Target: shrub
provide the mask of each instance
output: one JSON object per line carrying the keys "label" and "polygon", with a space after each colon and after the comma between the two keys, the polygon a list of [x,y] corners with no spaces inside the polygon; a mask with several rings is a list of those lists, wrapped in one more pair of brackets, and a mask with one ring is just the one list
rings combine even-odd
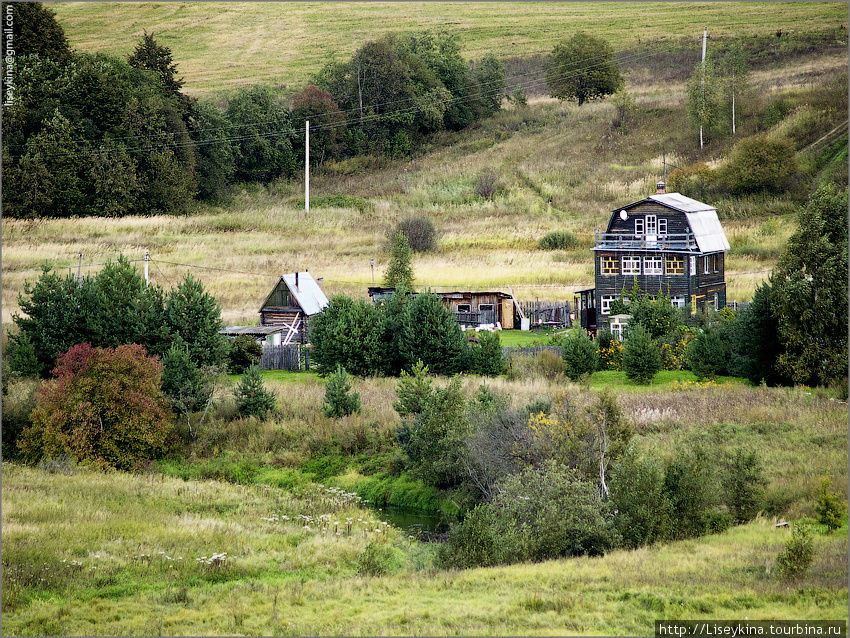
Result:
{"label": "shrub", "polygon": [[846,513],[846,503],[840,498],[839,494],[832,490],[830,477],[827,474],[822,480],[818,496],[818,501],[815,509],[820,523],[826,525],[829,533],[841,527]]}
{"label": "shrub", "polygon": [[239,335],[229,342],[227,361],[227,372],[230,374],[244,374],[247,368],[258,363],[262,353],[262,345],[251,335],[244,334]]}
{"label": "shrub", "polygon": [[763,136],[754,136],[743,140],[735,146],[728,162],[720,171],[721,180],[732,193],[739,194],[767,191],[779,194],[790,187],[798,169],[794,146],[791,142],[785,139],[775,139]]}
{"label": "shrub", "polygon": [[39,373],[39,363],[36,354],[35,348],[28,333],[24,332],[17,335],[10,336],[7,344],[6,352],[8,359],[9,370],[19,376],[37,376]]}
{"label": "shrub", "polygon": [[764,504],[764,489],[767,483],[763,473],[761,461],[755,451],[747,451],[738,447],[730,460],[725,474],[722,479],[724,498],[735,524],[742,524],[754,518]]}
{"label": "shrub", "polygon": [[485,331],[479,333],[479,344],[472,347],[470,354],[470,372],[484,376],[499,376],[504,370],[503,352],[499,335],[497,332],[489,332]]}
{"label": "shrub", "polygon": [[459,484],[466,475],[465,462],[465,439],[471,428],[467,412],[466,398],[462,392],[459,379],[453,378],[446,388],[435,388],[425,401],[421,411],[415,415],[413,420],[402,422],[397,429],[397,438],[400,446],[407,456],[412,475],[431,485],[438,487],[450,487]]}
{"label": "shrub", "polygon": [[235,395],[237,412],[242,416],[255,416],[261,420],[265,419],[267,414],[275,409],[275,396],[265,388],[259,366],[250,366],[235,389]]}
{"label": "shrub", "polygon": [[814,544],[810,527],[803,523],[797,523],[793,528],[791,536],[786,542],[784,548],[777,557],[777,564],[780,574],[786,578],[793,578],[802,574],[809,568],[813,561],[814,555]]}
{"label": "shrub", "polygon": [[139,462],[159,457],[167,451],[171,432],[170,421],[161,388],[162,364],[154,357],[148,357],[140,345],[127,345],[114,348],[93,348],[87,344],[79,344],[60,356],[53,372],[54,380],[44,382],[37,392],[36,406],[32,413],[32,425],[24,432],[19,446],[26,460],[34,462],[42,458],[68,454],[81,461],[89,461],[127,470]]}
{"label": "shrub", "polygon": [[564,361],[564,370],[566,375],[572,380],[576,380],[581,376],[585,374],[590,374],[597,369],[597,357],[596,348],[593,342],[587,334],[583,332],[576,336],[572,335],[563,341],[562,346],[562,357]]}
{"label": "shrub", "polygon": [[568,250],[579,246],[579,240],[572,232],[566,231],[550,231],[538,241],[538,248],[544,250]]}
{"label": "shrub", "polygon": [[400,561],[398,556],[392,545],[382,541],[371,540],[357,557],[357,574],[363,576],[382,576],[395,570],[399,566]]}
{"label": "shrub", "polygon": [[671,506],[664,493],[664,470],[654,459],[639,456],[634,448],[630,448],[626,453],[615,465],[610,486],[610,495],[613,506],[617,513],[616,524],[626,547],[634,548],[667,538],[670,532]]}
{"label": "shrub", "polygon": [[650,383],[661,367],[661,357],[658,347],[651,337],[649,332],[642,325],[638,325],[633,328],[629,328],[629,335],[625,343],[622,365],[627,377],[636,382],[642,384]]}
{"label": "shrub", "polygon": [[391,234],[391,238],[400,233],[404,234],[407,238],[409,247],[415,252],[425,252],[434,250],[437,244],[436,231],[433,224],[429,218],[422,216],[410,216],[400,221]]}
{"label": "shrub", "polygon": [[33,380],[24,380],[10,383],[8,391],[2,400],[2,427],[0,431],[2,435],[2,460],[14,460],[19,455],[18,442],[22,434],[31,424],[31,414],[36,404],[36,393],[37,383]]}
{"label": "shrub", "polygon": [[494,169],[486,168],[480,172],[477,178],[474,190],[477,195],[485,199],[493,199],[502,189],[498,174]]}
{"label": "shrub", "polygon": [[[447,562],[453,560],[471,566],[472,560],[480,560],[487,564],[509,563],[523,561],[539,561],[566,556],[583,555],[601,555],[618,544],[619,539],[613,524],[609,505],[602,501],[596,486],[579,478],[576,471],[551,461],[510,476],[503,482],[501,490],[491,503],[479,505],[476,514],[462,523],[460,529],[453,529],[443,557]],[[468,523],[474,530],[463,530]]]}
{"label": "shrub", "polygon": [[350,377],[342,366],[338,366],[335,372],[328,377],[325,388],[325,396],[322,408],[323,414],[330,418],[340,418],[360,411],[361,406],[359,393],[353,392]]}
{"label": "shrub", "polygon": [[666,334],[670,333],[676,327],[677,317],[677,310],[672,304],[670,298],[663,294],[659,294],[654,300],[644,294],[635,286],[629,294],[630,302],[627,313],[631,315],[628,326],[629,330],[636,325],[642,325],[649,333],[653,339],[657,339]]}
{"label": "shrub", "polygon": [[596,342],[597,344],[597,358],[599,370],[620,370],[622,367],[623,346],[613,335],[609,329],[604,329],[598,333]]}
{"label": "shrub", "polygon": [[676,457],[665,467],[664,484],[664,497],[670,502],[671,538],[684,538],[698,536],[706,532],[708,528],[710,512],[714,509],[717,501],[716,486],[712,479],[713,473],[713,465],[704,449],[697,447],[691,449],[680,449]]}
{"label": "shrub", "polygon": [[726,352],[724,344],[714,331],[709,330],[700,333],[690,341],[686,349],[688,366],[698,379],[714,378],[725,365],[725,356]]}

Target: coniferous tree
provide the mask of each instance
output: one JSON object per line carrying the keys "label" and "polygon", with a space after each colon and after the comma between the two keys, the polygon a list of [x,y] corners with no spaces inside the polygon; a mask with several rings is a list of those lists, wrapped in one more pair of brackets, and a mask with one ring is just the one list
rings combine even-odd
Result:
{"label": "coniferous tree", "polygon": [[360,411],[361,402],[359,393],[353,392],[350,377],[342,366],[337,366],[336,371],[329,376],[325,386],[325,395],[322,408],[324,416],[331,418],[340,418]]}
{"label": "coniferous tree", "polygon": [[412,260],[412,254],[407,237],[403,232],[399,231],[392,237],[390,248],[390,258],[384,280],[385,285],[389,287],[403,287],[409,290],[413,290],[414,277],[411,264]]}
{"label": "coniferous tree", "polygon": [[46,7],[41,2],[16,2],[2,4],[3,15],[6,15],[7,5],[12,7],[13,22],[11,26],[12,30],[15,53],[17,57],[33,54],[63,62],[69,58],[71,54],[69,43],[63,29],[56,19],[54,11]]}
{"label": "coniferous tree", "polygon": [[650,383],[661,367],[661,357],[658,346],[653,340],[648,330],[641,325],[637,325],[633,328],[629,328],[629,333],[625,343],[623,355],[623,368],[627,377],[641,384]]}
{"label": "coniferous tree", "polygon": [[266,418],[267,414],[275,409],[275,396],[265,388],[259,367],[251,365],[235,389],[236,405],[238,413],[243,416],[254,416],[262,420]]}
{"label": "coniferous tree", "polygon": [[421,359],[434,374],[455,374],[467,370],[469,352],[468,341],[451,312],[446,308],[438,296],[429,292],[417,294],[411,301],[405,317],[404,334],[402,342],[402,353],[406,359],[413,361]]}
{"label": "coniferous tree", "polygon": [[202,372],[192,361],[185,343],[178,337],[163,358],[162,389],[169,403],[174,411],[185,417],[189,431],[190,438],[194,439],[197,434],[197,427],[193,427],[191,420],[191,414],[202,409],[212,396],[212,388]]}
{"label": "coniferous tree", "polygon": [[224,363],[227,350],[226,338],[218,332],[223,328],[220,312],[220,306],[214,297],[205,291],[201,282],[189,274],[178,285],[167,293],[165,300],[165,317],[166,325],[173,334],[179,335],[186,344],[192,361],[199,366],[217,366]]}
{"label": "coniferous tree", "polygon": [[184,83],[183,78],[177,78],[177,64],[173,61],[171,49],[166,46],[158,44],[151,33],[144,32],[133,53],[128,58],[128,63],[135,68],[148,70],[155,73],[165,93],[177,99],[184,111],[188,111],[193,102],[192,98],[181,93],[181,89]]}
{"label": "coniferous tree", "polygon": [[798,215],[798,229],[790,239],[770,279],[775,296],[774,310],[778,321],[778,332],[785,351],[779,355],[779,369],[797,383],[816,385],[847,377],[848,344],[847,281],[848,263],[847,189],[839,191],[831,185],[818,189]]}

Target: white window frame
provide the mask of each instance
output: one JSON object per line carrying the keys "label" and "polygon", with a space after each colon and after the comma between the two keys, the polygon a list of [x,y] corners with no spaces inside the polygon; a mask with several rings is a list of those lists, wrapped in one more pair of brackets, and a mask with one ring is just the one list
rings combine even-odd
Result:
{"label": "white window frame", "polygon": [[613,323],[610,327],[612,334],[617,340],[622,343],[622,332],[623,324],[619,323]]}
{"label": "white window frame", "polygon": [[689,258],[689,264],[690,276],[696,276],[697,266],[696,256],[692,255]]}
{"label": "white window frame", "polygon": [[672,305],[677,308],[684,308],[686,304],[684,296],[673,296],[671,300]]}
{"label": "white window frame", "polygon": [[703,268],[704,272],[703,274],[710,274],[710,266],[709,262],[708,255],[704,255],[706,256],[703,256],[704,270]]}
{"label": "white window frame", "polygon": [[641,275],[641,258],[638,256],[623,256],[621,259],[621,274],[626,275]]}
{"label": "white window frame", "polygon": [[659,218],[658,221],[658,236],[666,236],[668,231],[668,220],[665,218]]}
{"label": "white window frame", "polygon": [[717,311],[719,310],[719,294],[718,292],[714,292],[713,297],[714,310]]}
{"label": "white window frame", "polygon": [[636,236],[642,236],[644,233],[644,220],[641,218],[635,218],[635,226],[634,230]]}
{"label": "white window frame", "polygon": [[720,269],[719,265],[720,261],[720,256],[719,254],[715,254],[714,256],[713,254],[713,272],[715,273],[719,273]]}
{"label": "white window frame", "polygon": [[660,255],[653,255],[651,256],[645,256],[643,260],[644,275],[663,275],[663,257]]}
{"label": "white window frame", "polygon": [[600,310],[601,314],[610,314],[610,308],[612,303],[617,299],[616,295],[602,295],[600,298]]}
{"label": "white window frame", "polygon": [[646,218],[645,229],[646,235],[658,235],[658,224],[656,215],[647,215]]}

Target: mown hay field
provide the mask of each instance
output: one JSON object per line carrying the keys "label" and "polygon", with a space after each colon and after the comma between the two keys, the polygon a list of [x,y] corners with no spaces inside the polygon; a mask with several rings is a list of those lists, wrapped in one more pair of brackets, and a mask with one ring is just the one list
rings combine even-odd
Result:
{"label": "mown hay field", "polygon": [[783,3],[685,3],[672,6],[665,3],[642,3],[636,10],[617,3],[464,3],[215,3],[62,3],[52,4],[73,45],[84,51],[101,51],[127,56],[145,29],[173,49],[189,93],[201,95],[261,82],[283,89],[297,91],[333,56],[343,60],[367,40],[391,31],[446,30],[457,34],[463,55],[472,60],[492,52],[499,56],[528,56],[548,53],[556,43],[580,29],[607,38],[617,50],[635,47],[641,42],[667,43],[684,38],[691,39],[696,49],[703,27],[708,25],[713,37],[771,35],[780,30],[787,34],[836,28],[848,21],[844,5],[834,2]]}

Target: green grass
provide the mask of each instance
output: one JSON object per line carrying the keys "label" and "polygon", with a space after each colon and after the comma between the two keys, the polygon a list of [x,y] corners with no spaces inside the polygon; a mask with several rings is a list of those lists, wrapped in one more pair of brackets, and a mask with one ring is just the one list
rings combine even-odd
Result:
{"label": "green grass", "polygon": [[685,3],[674,7],[664,3],[643,3],[634,15],[618,3],[545,3],[530,5],[518,2],[494,3],[295,3],[113,3],[93,4],[77,2],[52,4],[72,46],[84,51],[104,51],[127,57],[144,31],[155,34],[159,42],[172,48],[180,75],[186,78],[186,91],[199,94],[228,90],[258,81],[291,91],[300,90],[332,55],[342,61],[366,41],[391,31],[446,30],[458,35],[463,55],[474,60],[490,52],[502,56],[527,56],[548,53],[557,42],[582,29],[608,39],[617,50],[638,47],[638,42],[667,45],[686,36],[692,46],[707,23],[713,37],[771,35],[779,28],[788,33],[834,29],[848,20],[841,3],[794,3],[780,7],[767,3]]}
{"label": "green grass", "polygon": [[[614,551],[602,558],[581,558],[457,572],[422,570],[430,563],[433,547],[388,534],[394,572],[384,577],[357,576],[358,557],[369,541],[358,522],[351,537],[307,531],[300,523],[263,520],[274,515],[322,514],[322,500],[308,495],[299,497],[271,488],[85,471],[65,476],[5,463],[3,467],[4,633],[8,635],[229,634],[281,635],[514,634],[602,634],[647,635],[655,618],[841,619],[847,617],[847,528],[831,535],[816,534],[814,566],[798,580],[784,582],[775,574],[775,560],[788,533],[764,518],[717,535],[632,551]],[[194,559],[227,551],[227,564],[219,569],[201,565]],[[331,513],[334,520],[346,516],[375,519],[367,512],[348,507]]]}
{"label": "green grass", "polygon": [[498,333],[502,346],[509,347],[517,347],[541,345],[545,345],[549,343],[552,338],[554,332],[561,332],[548,329],[523,331],[514,329],[515,330],[503,330]]}
{"label": "green grass", "polygon": [[687,387],[687,384],[718,385],[748,385],[748,380],[736,377],[720,376],[713,380],[700,382],[692,372],[686,370],[676,371],[669,371],[663,370],[658,372],[649,384],[641,384],[629,379],[623,371],[601,371],[593,373],[590,380],[590,388],[595,389],[609,388],[626,391],[645,391],[668,390],[673,388],[677,384]]}

